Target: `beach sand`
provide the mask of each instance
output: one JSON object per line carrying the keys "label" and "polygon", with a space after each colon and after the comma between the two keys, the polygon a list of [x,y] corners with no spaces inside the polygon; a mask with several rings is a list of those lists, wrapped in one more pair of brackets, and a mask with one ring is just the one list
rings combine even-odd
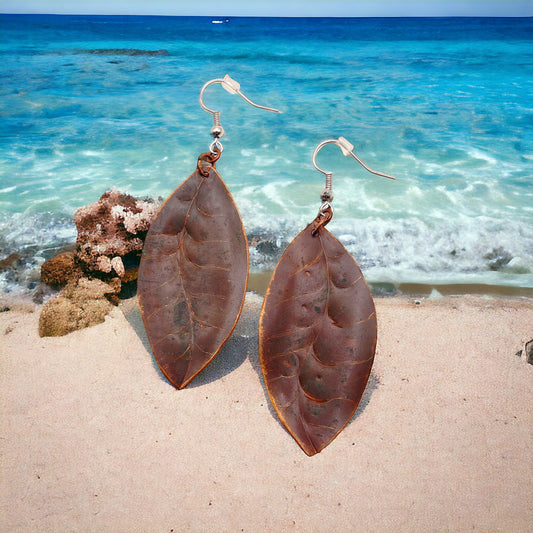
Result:
{"label": "beach sand", "polygon": [[514,298],[471,296],[414,299],[408,297],[376,298],[379,334],[373,374],[356,415],[340,435],[321,453],[308,458],[278,422],[262,385],[257,353],[257,325],[262,297],[249,292],[237,329],[215,361],[185,390],[175,390],[164,378],[152,360],[135,299],[126,300],[100,325],[57,338],[38,337],[39,307],[0,312],[1,418],[0,531],[5,532],[287,532],[533,532],[533,366],[516,354],[533,335],[533,300]]}

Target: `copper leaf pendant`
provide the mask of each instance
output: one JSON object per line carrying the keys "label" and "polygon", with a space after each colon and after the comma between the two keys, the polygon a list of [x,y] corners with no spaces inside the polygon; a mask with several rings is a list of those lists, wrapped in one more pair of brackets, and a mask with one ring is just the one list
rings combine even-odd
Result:
{"label": "copper leaf pendant", "polygon": [[243,306],[248,274],[248,245],[241,219],[228,189],[214,168],[210,168],[201,173],[198,169],[182,183],[164,203],[155,217],[146,238],[138,278],[138,296],[143,320],[155,360],[169,381],[179,389],[184,387],[213,360],[234,329]]}
{"label": "copper leaf pendant", "polygon": [[333,440],[351,419],[363,394],[372,367],[377,337],[375,308],[370,292],[359,267],[345,248],[327,229],[310,224],[289,245],[277,265],[264,300],[259,327],[259,347],[260,363],[269,397],[282,423],[308,456],[319,452]]}

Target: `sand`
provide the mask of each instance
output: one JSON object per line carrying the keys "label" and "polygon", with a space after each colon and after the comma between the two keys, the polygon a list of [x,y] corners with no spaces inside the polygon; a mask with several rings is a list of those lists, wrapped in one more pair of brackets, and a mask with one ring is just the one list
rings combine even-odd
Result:
{"label": "sand", "polygon": [[100,325],[57,338],[38,337],[38,307],[32,312],[15,308],[0,314],[1,428],[0,530],[4,532],[336,532],[533,532],[533,366],[516,354],[533,335],[533,301],[518,298],[448,297],[436,300],[394,297],[376,300],[379,336],[373,375],[356,415],[342,433],[319,455],[307,457],[280,424],[268,402],[258,366],[257,329],[261,297],[249,292],[243,314],[234,334],[216,360],[187,388],[179,392],[168,384],[152,360],[134,299],[126,301]]}

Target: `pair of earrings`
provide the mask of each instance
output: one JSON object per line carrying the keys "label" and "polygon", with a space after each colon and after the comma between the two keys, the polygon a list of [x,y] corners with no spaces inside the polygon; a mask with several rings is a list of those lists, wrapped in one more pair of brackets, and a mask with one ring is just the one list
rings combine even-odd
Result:
{"label": "pair of earrings", "polygon": [[[372,173],[394,179],[390,176],[370,169],[353,152],[353,146],[342,138],[325,140],[315,148],[312,159],[315,168],[326,175],[326,187],[321,196],[322,204],[316,217],[289,245],[277,265],[265,296],[259,323],[259,358],[268,395],[282,423],[307,455],[313,455],[329,444],[350,420],[362,396],[371,370],[377,338],[375,308],[369,289],[357,264],[345,248],[325,227],[332,217],[332,174],[319,168],[316,163],[316,156],[322,147],[330,143],[338,145],[346,156],[351,156]],[[240,216],[230,193],[216,170],[216,163],[224,150],[219,139],[225,134],[220,122],[220,112],[207,108],[203,102],[204,90],[211,85],[219,82],[229,93],[237,94],[252,106],[274,112],[280,111],[253,103],[240,90],[240,85],[227,75],[222,79],[215,79],[205,83],[200,92],[200,106],[213,115],[212,142],[208,151],[198,157],[196,169],[166,200],[154,218],[145,241],[138,277],[138,296],[143,321],[155,360],[166,377],[178,389],[184,388],[213,360],[233,331],[243,308],[248,276],[248,243]]]}

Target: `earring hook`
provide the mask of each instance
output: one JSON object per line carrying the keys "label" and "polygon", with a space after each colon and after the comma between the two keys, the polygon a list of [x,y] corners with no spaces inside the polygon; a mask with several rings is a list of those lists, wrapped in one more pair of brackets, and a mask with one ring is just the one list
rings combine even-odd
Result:
{"label": "earring hook", "polygon": [[219,78],[211,80],[204,84],[200,92],[199,99],[200,107],[213,115],[213,126],[211,130],[214,140],[210,147],[211,152],[222,152],[223,148],[219,140],[225,133],[220,121],[220,116],[221,112],[210,109],[204,104],[203,97],[206,88],[211,85],[219,82],[225,90],[231,94],[237,94],[251,105],[257,108],[276,113],[281,113],[281,111],[255,103],[247,97],[241,92],[239,83],[226,74],[223,78]]}
{"label": "earring hook", "polygon": [[321,142],[315,149],[312,156],[312,161],[315,168],[326,176],[326,185],[321,195],[321,199],[326,205],[322,206],[327,208],[333,199],[332,182],[332,172],[321,169],[316,163],[316,157],[319,151],[327,144],[334,144],[340,147],[343,155],[352,157],[368,171],[376,175],[395,180],[395,177],[379,171],[374,170],[369,167],[358,157],[353,153],[354,146],[342,136],[337,139],[328,139]]}

